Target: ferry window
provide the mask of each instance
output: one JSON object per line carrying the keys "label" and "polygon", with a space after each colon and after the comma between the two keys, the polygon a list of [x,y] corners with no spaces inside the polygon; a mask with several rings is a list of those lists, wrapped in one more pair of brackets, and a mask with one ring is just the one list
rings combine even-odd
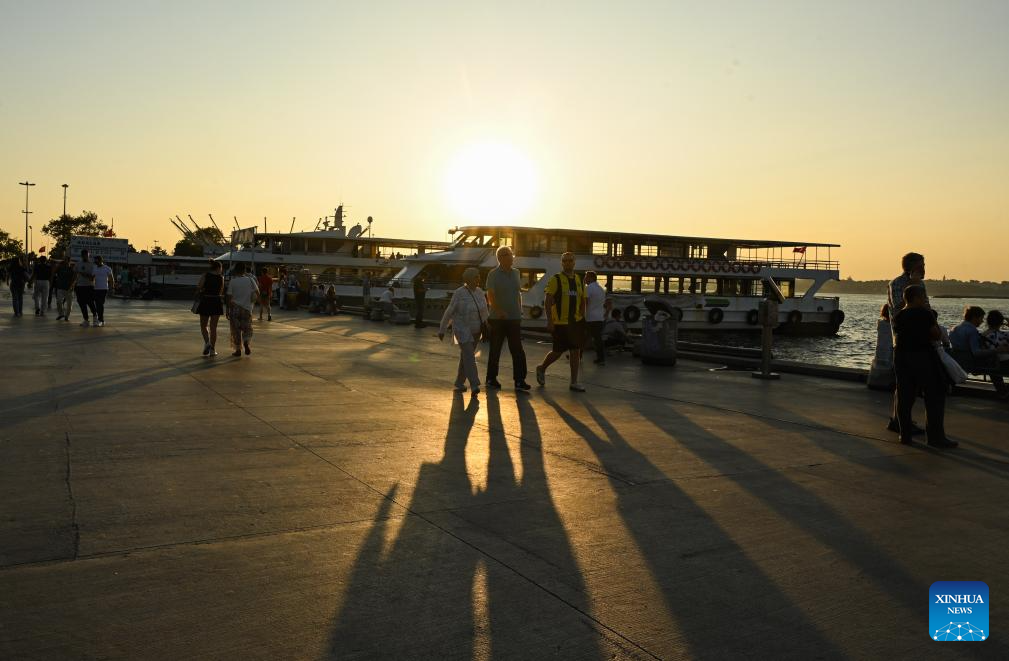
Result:
{"label": "ferry window", "polygon": [[686,246],[681,243],[662,243],[659,247],[659,256],[670,257],[686,257]]}
{"label": "ferry window", "polygon": [[646,244],[641,244],[636,247],[636,254],[639,256],[644,256],[653,257],[658,255],[658,246],[654,244],[644,243]]}
{"label": "ferry window", "polygon": [[568,244],[567,237],[563,236],[555,236],[550,236],[549,252],[556,253],[562,253],[568,251]]}
{"label": "ferry window", "polygon": [[307,252],[318,253],[323,251],[323,239],[318,239],[313,238],[307,240]]}
{"label": "ferry window", "polygon": [[593,242],[592,247],[592,255],[609,255],[609,244],[604,242]]}
{"label": "ferry window", "polygon": [[526,238],[526,250],[533,253],[540,252],[546,252],[549,246],[549,242],[547,237],[543,235],[532,235]]}
{"label": "ferry window", "polygon": [[703,287],[703,292],[709,295],[716,294],[720,294],[718,287],[719,281],[715,279],[707,279],[702,281]]}
{"label": "ferry window", "polygon": [[631,276],[615,276],[612,277],[612,292],[632,292],[632,280]]}
{"label": "ferry window", "polygon": [[497,244],[499,247],[504,246],[513,246],[513,237],[509,234],[500,234],[497,240]]}
{"label": "ferry window", "polygon": [[655,276],[641,276],[640,291],[642,293],[659,292],[658,282],[660,280]]}

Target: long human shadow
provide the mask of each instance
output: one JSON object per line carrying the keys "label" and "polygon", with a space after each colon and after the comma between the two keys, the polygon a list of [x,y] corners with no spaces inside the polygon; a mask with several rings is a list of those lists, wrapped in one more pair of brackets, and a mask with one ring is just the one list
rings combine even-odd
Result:
{"label": "long human shadow", "polygon": [[437,498],[465,498],[471,495],[471,485],[465,463],[465,450],[479,407],[479,399],[473,398],[466,404],[462,395],[458,394],[453,399],[442,460],[422,463],[407,515],[400,526],[396,539],[388,547],[383,541],[389,504],[382,503],[373,525],[356,557],[342,606],[336,616],[330,640],[329,657],[337,659],[370,658],[472,658],[475,631],[472,589],[479,559],[477,554],[457,539],[439,530],[417,512]]}
{"label": "long human shadow", "polygon": [[[585,616],[591,611],[585,582],[567,533],[554,502],[544,461],[541,434],[536,414],[526,395],[519,393],[515,399],[521,435],[518,446],[522,470],[520,483],[509,450],[505,426],[502,420],[499,398],[492,392],[487,397],[489,444],[487,484],[485,492],[477,494],[477,500],[487,500],[487,507],[457,511],[459,516],[478,526],[490,530],[516,548],[530,551],[542,562],[548,564],[551,577],[566,585],[565,605],[556,604],[561,610],[576,609],[583,626],[563,628],[567,634],[559,644],[555,630],[563,629],[547,617],[539,622],[517,609],[514,587],[515,578],[502,572],[489,572],[487,584],[490,628],[490,648],[492,658],[518,659],[539,656],[540,650],[551,649],[554,654],[589,660],[603,658],[598,636]],[[504,517],[499,515],[493,503],[503,503]]]}
{"label": "long human shadow", "polygon": [[[840,556],[873,582],[880,591],[888,593],[892,599],[912,612],[921,611],[924,584],[869,536],[823,498],[789,479],[779,471],[696,424],[690,419],[668,406],[658,417],[654,409],[646,409],[638,403],[633,403],[639,413],[659,422],[656,429],[724,475],[729,480],[771,509],[785,521],[801,529]],[[601,413],[590,404],[585,405],[597,424],[609,435],[618,433]],[[750,479],[753,474],[759,474],[759,479]]]}
{"label": "long human shadow", "polygon": [[[629,474],[641,477],[647,484],[635,487],[614,477],[610,477],[623,524],[631,534],[681,634],[689,656],[696,658],[748,658],[758,653],[763,658],[811,658],[808,651],[816,649],[816,658],[841,658],[844,654],[748,555],[724,528],[645,456],[635,448],[585,400],[579,400],[607,436],[603,438],[549,394],[542,397],[577,436],[586,442],[610,476]],[[802,631],[803,653],[797,654],[795,637],[780,635],[787,631]]]}
{"label": "long human shadow", "polygon": [[[489,658],[534,658],[544,649],[567,649],[569,658],[602,659],[598,644],[599,634],[590,623],[566,630],[558,648],[558,625],[548,617],[535,618],[518,599],[536,587],[465,540],[466,530],[488,531],[511,546],[522,533],[521,526],[533,526],[537,540],[544,545],[551,572],[571,586],[573,595],[565,604],[544,592],[541,597],[567,613],[573,607],[588,614],[587,598],[567,536],[552,502],[538,442],[521,445],[522,483],[518,483],[496,397],[488,397],[489,416],[487,486],[475,493],[466,467],[466,450],[472,435],[480,400],[456,395],[453,399],[442,459],[422,464],[406,515],[393,542],[384,542],[391,503],[383,502],[356,556],[341,608],[335,617],[328,653],[333,658],[400,658],[467,659],[476,655],[476,629],[487,629],[478,652]],[[533,439],[539,438],[535,417],[527,404],[519,413],[523,430]],[[484,566],[486,619],[477,621],[473,604],[480,601],[480,586],[476,584],[480,568]],[[455,518],[466,523],[457,535],[436,522],[427,513],[442,510],[435,518]],[[501,516],[494,504],[498,504],[508,516]],[[394,498],[395,488],[386,498]]]}

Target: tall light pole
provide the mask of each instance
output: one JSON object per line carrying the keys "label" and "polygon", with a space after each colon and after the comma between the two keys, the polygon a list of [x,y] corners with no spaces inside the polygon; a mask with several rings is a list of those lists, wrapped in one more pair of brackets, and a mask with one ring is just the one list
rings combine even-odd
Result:
{"label": "tall light pole", "polygon": [[35,183],[29,182],[26,178],[26,182],[19,182],[19,185],[24,185],[26,188],[26,199],[25,208],[23,212],[25,215],[25,230],[26,240],[25,245],[26,251],[26,255],[28,254],[29,234],[28,216],[30,215],[28,199],[29,187],[35,186]]}
{"label": "tall light pole", "polygon": [[29,225],[28,228],[29,232],[28,237],[29,235],[28,245],[27,243],[28,248],[28,252],[30,255],[31,251],[31,242],[33,231],[33,227]]}
{"label": "tall light pole", "polygon": [[63,216],[66,217],[66,205],[68,184],[61,184],[64,191],[63,198]]}

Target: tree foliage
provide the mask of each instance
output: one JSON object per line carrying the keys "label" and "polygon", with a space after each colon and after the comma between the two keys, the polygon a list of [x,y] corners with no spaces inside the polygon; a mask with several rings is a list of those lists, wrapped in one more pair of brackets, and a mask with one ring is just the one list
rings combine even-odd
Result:
{"label": "tree foliage", "polygon": [[159,246],[154,246],[151,250],[150,254],[158,256],[167,256],[167,251],[163,248]]}
{"label": "tree foliage", "polygon": [[51,220],[42,227],[42,232],[56,240],[52,253],[56,256],[60,256],[64,254],[69,243],[71,235],[100,236],[110,228],[100,220],[95,212],[89,211],[83,211],[79,216],[63,215]]}
{"label": "tree foliage", "polygon": [[204,255],[204,242],[216,245],[222,244],[224,240],[222,233],[215,227],[205,227],[197,229],[194,233],[194,238],[186,237],[178,241],[175,246],[173,251],[173,255],[178,256],[193,256],[198,257]]}
{"label": "tree foliage", "polygon": [[8,260],[23,253],[23,242],[10,236],[8,232],[0,230],[0,261]]}

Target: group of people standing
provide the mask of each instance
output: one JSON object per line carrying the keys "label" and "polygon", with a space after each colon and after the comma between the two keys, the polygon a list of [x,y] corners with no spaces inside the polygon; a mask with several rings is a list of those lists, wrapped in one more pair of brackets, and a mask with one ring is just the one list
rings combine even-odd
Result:
{"label": "group of people standing", "polygon": [[102,256],[97,256],[91,261],[89,251],[84,249],[78,261],[71,261],[70,257],[65,257],[58,262],[50,261],[44,256],[37,258],[29,269],[23,256],[16,257],[7,269],[14,316],[23,317],[24,292],[27,285],[32,288],[35,316],[44,317],[55,299],[57,308],[57,320],[69,321],[72,305],[75,297],[83,318],[81,327],[100,327],[105,325],[105,304],[109,291],[115,287],[115,280],[112,268],[105,264]]}
{"label": "group of people standing", "polygon": [[[1000,357],[1009,359],[1009,337],[999,330],[1004,320],[998,310],[989,315],[989,347],[984,347],[985,339],[978,328],[985,319],[985,311],[978,306],[966,306],[964,320],[948,333],[938,322],[938,314],[931,308],[924,283],[925,257],[912,251],[902,257],[902,273],[890,283],[888,301],[883,313],[890,323],[893,341],[893,362],[896,382],[891,419],[887,428],[899,434],[901,444],[912,444],[912,436],[925,432],[928,445],[940,448],[955,448],[959,443],[946,437],[944,422],[945,397],[950,383],[947,369],[943,363],[946,348],[971,356],[973,360],[992,361],[991,377],[1000,396],[1007,397],[1007,391],[998,367]],[[923,431],[912,419],[913,404],[920,393],[923,397],[926,410],[926,425]]]}
{"label": "group of people standing", "polygon": [[[485,291],[479,285],[479,270],[472,267],[463,272],[463,285],[455,290],[441,320],[438,335],[443,340],[450,327],[461,353],[455,384],[456,391],[465,391],[468,383],[472,393],[479,394],[481,385],[476,363],[476,348],[482,337],[490,340],[486,379],[487,388],[498,389],[503,386],[498,379],[501,352],[506,341],[512,358],[512,372],[515,390],[526,391],[532,388],[526,381],[528,366],[521,338],[522,303],[520,273],[513,268],[514,254],[510,247],[502,246],[496,251],[498,266],[487,274]],[[547,369],[567,353],[569,359],[570,377],[569,389],[576,392],[586,391],[579,379],[581,357],[589,332],[596,338],[597,364],[606,362],[602,331],[607,303],[604,289],[596,282],[595,274],[589,271],[584,278],[574,271],[575,254],[568,252],[561,256],[562,271],[552,276],[546,288],[545,306],[548,330],[552,338],[552,348],[535,368],[535,377],[540,386],[545,386]]]}

